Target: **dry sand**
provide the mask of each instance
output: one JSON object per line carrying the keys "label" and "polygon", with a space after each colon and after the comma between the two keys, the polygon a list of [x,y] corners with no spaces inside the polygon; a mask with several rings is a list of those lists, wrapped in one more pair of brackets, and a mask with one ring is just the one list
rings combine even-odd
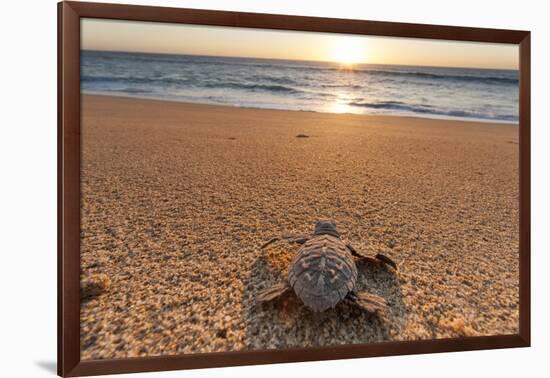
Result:
{"label": "dry sand", "polygon": [[[104,293],[86,298],[81,305],[81,343],[83,359],[168,355],[184,353],[311,346],[516,333],[518,325],[518,126],[398,117],[343,115],[249,109],[95,96],[83,96],[81,260],[83,276],[101,273],[110,286]],[[333,218],[344,236],[359,249],[385,252],[400,264],[397,276],[381,268],[359,264],[359,286],[385,298],[391,308],[385,320],[372,317],[344,305],[315,316],[293,299],[266,306],[255,305],[255,294],[262,288],[278,282],[286,273],[288,262],[299,246],[279,244],[262,251],[258,248],[265,240],[283,233],[309,233],[318,218]]]}

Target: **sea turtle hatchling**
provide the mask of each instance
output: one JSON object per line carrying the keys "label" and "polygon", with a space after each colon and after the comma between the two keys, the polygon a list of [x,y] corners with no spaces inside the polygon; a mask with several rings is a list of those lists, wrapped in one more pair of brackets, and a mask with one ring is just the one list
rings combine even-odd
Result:
{"label": "sea turtle hatchling", "polygon": [[350,302],[371,313],[375,313],[386,309],[386,303],[384,299],[376,295],[365,292],[356,292],[356,287],[358,271],[353,256],[357,257],[369,262],[378,264],[382,263],[397,269],[395,262],[383,254],[369,255],[359,252],[349,244],[345,243],[341,238],[334,221],[330,220],[316,222],[313,236],[285,236],[271,239],[261,247],[262,249],[279,240],[302,244],[290,265],[286,281],[260,291],[257,296],[258,302],[268,302],[276,299],[292,289],[305,305],[315,312],[321,312],[334,307],[342,300]]}

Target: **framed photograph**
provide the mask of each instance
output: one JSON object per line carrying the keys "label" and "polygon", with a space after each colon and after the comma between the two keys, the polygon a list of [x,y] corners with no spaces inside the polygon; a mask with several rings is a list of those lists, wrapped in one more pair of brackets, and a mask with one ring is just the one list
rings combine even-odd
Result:
{"label": "framed photograph", "polygon": [[58,114],[59,122],[58,375],[65,376],[90,375],[530,346],[530,32],[522,31],[76,2],[59,2]]}

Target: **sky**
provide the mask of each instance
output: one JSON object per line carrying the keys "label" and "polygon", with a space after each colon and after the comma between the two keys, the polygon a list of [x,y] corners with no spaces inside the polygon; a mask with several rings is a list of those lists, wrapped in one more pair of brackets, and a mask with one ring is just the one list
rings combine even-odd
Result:
{"label": "sky", "polygon": [[225,27],[95,19],[82,19],[81,24],[81,49],[98,50],[224,56],[300,60],[329,61],[349,65],[366,63],[371,64],[393,64],[427,66],[518,69],[519,61],[518,45],[510,44],[498,44],[387,37],[364,36],[330,33],[321,33]]}

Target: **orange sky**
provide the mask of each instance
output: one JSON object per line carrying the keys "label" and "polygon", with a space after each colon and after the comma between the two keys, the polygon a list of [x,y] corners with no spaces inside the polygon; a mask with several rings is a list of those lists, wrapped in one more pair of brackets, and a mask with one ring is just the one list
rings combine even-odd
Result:
{"label": "orange sky", "polygon": [[204,26],[94,19],[83,19],[82,24],[81,46],[84,49],[184,54],[249,57],[280,59],[331,61],[348,64],[355,63],[392,64],[488,68],[518,69],[518,45],[427,40],[403,38],[362,36],[328,33],[321,33]]}

